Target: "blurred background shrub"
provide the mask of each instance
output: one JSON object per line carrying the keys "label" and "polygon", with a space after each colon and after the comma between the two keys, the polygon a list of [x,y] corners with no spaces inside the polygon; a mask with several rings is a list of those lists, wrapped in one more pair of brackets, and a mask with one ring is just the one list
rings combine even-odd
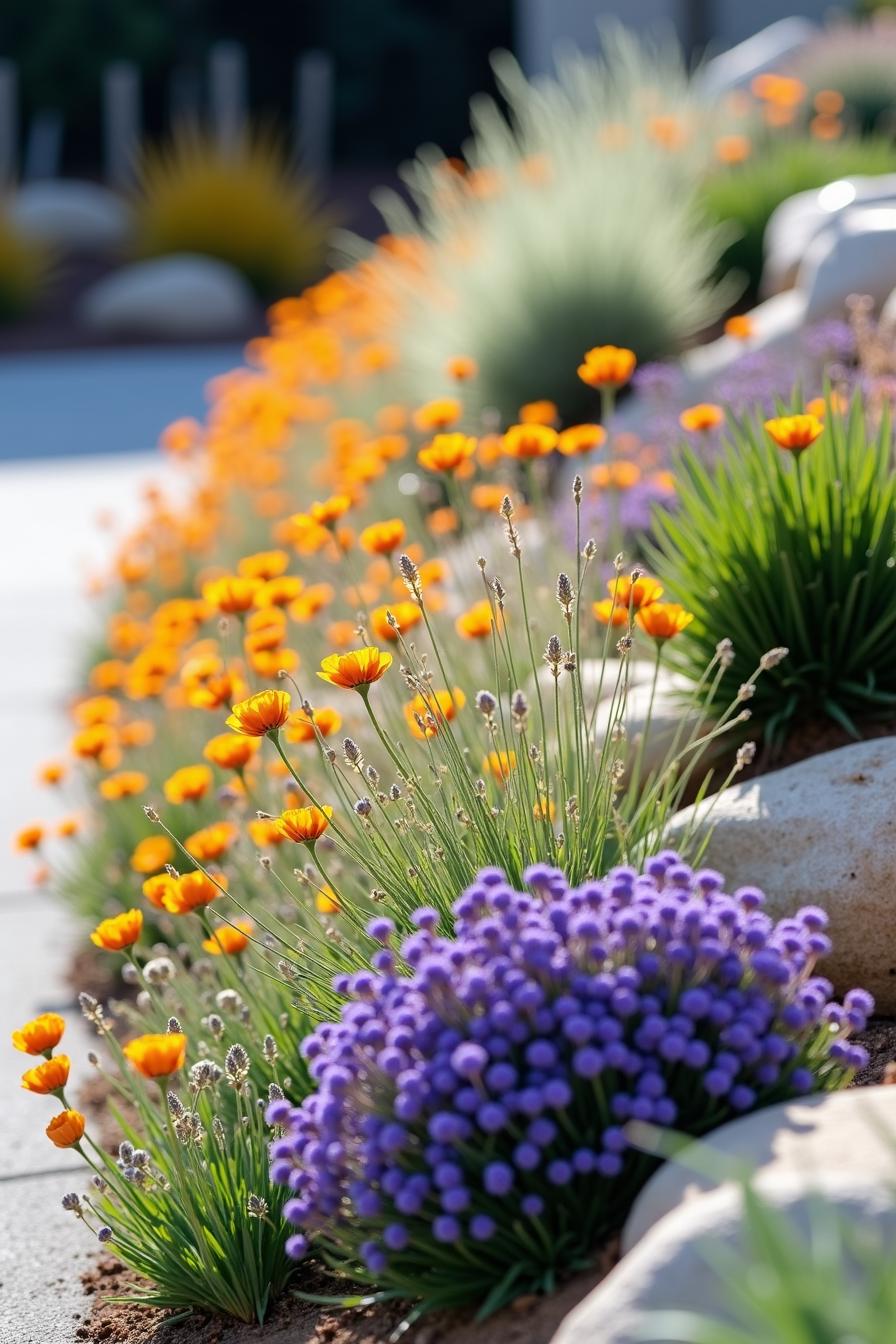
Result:
{"label": "blurred background shrub", "polygon": [[0,324],[25,315],[32,307],[42,292],[49,277],[52,259],[46,248],[25,238],[9,217],[0,202]]}

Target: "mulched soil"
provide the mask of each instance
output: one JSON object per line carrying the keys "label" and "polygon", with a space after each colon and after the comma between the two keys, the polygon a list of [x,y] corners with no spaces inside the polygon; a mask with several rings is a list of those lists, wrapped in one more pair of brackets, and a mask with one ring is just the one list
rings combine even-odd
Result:
{"label": "mulched soil", "polygon": [[[771,753],[760,748],[752,765],[737,776],[737,783],[749,778],[754,778],[839,748],[856,744],[856,739],[828,717],[801,722],[796,726],[779,752]],[[862,720],[861,735],[863,741],[896,735],[896,718]]]}

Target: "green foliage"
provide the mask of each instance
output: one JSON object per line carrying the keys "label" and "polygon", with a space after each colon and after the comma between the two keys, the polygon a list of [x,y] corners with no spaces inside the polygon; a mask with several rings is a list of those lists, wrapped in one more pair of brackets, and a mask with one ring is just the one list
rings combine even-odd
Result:
{"label": "green foliage", "polygon": [[865,140],[827,142],[804,139],[783,139],[769,143],[742,165],[715,173],[705,182],[702,192],[704,203],[710,217],[735,229],[738,235],[722,254],[722,268],[742,273],[748,281],[750,294],[758,293],[763,263],[763,242],[766,226],[774,210],[786,199],[802,191],[819,188],[841,177],[861,175],[873,176],[896,171],[896,145],[884,137]]}
{"label": "green foliage", "polygon": [[0,208],[0,324],[22,317],[33,305],[47,281],[51,260],[46,249],[30,241],[21,234]]}
{"label": "green foliage", "polygon": [[893,552],[896,533],[896,481],[889,419],[874,427],[868,424],[862,403],[856,398],[846,417],[829,412],[827,430],[797,461],[773,443],[757,419],[729,424],[726,444],[714,465],[706,466],[692,449],[682,449],[677,463],[679,510],[654,517],[653,562],[674,594],[697,618],[670,656],[680,669],[697,678],[720,638],[732,639],[735,657],[720,682],[720,701],[725,704],[768,650],[784,646],[790,654],[758,682],[749,708],[770,745],[781,743],[797,719],[826,715],[859,736],[861,718],[896,707],[896,571]]}

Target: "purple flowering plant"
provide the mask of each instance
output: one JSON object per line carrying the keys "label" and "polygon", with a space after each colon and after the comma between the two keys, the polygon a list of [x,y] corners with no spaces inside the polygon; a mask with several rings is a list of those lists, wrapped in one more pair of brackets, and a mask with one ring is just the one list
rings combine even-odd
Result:
{"label": "purple flowering plant", "polygon": [[618,1226],[654,1161],[631,1144],[626,1124],[637,1120],[699,1136],[734,1116],[794,1095],[843,1086],[867,1058],[849,1036],[863,1028],[874,1003],[866,992],[853,989],[840,1006],[814,968],[830,947],[824,911],[811,906],[776,924],[763,910],[763,894],[750,886],[726,894],[720,873],[693,869],[668,850],[637,869],[617,866],[606,878],[570,886],[561,871],[543,864],[526,869],[526,890],[515,890],[500,869],[485,868],[454,905],[454,932],[444,935],[435,908],[417,910],[414,931],[395,948],[393,922],[382,916],[368,930],[378,944],[370,969],[339,977],[335,988],[348,997],[339,1021],[320,1025],[302,1047],[316,1089],[298,1106],[277,1100],[266,1113],[281,1132],[272,1145],[272,1178],[290,1189],[284,1215],[295,1228],[286,1250],[299,1258],[311,1247],[333,1268],[389,1297],[414,1300],[418,1310],[476,1303],[484,1316],[521,1292],[551,1289],[558,1275],[585,1264],[601,1238]]}

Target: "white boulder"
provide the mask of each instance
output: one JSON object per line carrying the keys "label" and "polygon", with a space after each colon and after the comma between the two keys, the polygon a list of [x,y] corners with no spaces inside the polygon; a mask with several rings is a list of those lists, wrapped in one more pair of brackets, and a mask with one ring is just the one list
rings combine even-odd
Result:
{"label": "white boulder", "polygon": [[[810,1179],[815,1172],[835,1171],[860,1181],[880,1181],[896,1176],[896,1086],[856,1088],[785,1102],[739,1118],[724,1125],[699,1141],[698,1148],[718,1159],[720,1167],[733,1167],[732,1184],[738,1169],[753,1173],[752,1182],[757,1191],[774,1190],[783,1178],[794,1172]],[[689,1164],[687,1151],[676,1160],[666,1162],[650,1179],[635,1201],[623,1230],[622,1247],[624,1254],[641,1241],[660,1220],[686,1202],[701,1197],[720,1183]]]}
{"label": "white boulder", "polygon": [[195,254],[177,254],[134,263],[102,279],[85,294],[80,305],[79,316],[91,329],[108,334],[127,334],[166,337],[213,337],[243,332],[255,313],[255,299],[243,276],[228,264],[215,259]]}
{"label": "white boulder", "polygon": [[767,896],[767,910],[775,917],[787,916],[803,905],[819,905],[829,914],[833,951],[820,968],[840,992],[858,985],[873,993],[879,1012],[896,1013],[896,916],[893,909],[896,878],[896,735],[847,746],[729,788],[725,793],[678,814],[672,819],[669,844],[689,827],[713,827],[704,862],[725,874],[728,891],[747,884],[759,886]]}
{"label": "white boulder", "polygon": [[879,176],[839,179],[820,188],[798,193],[782,202],[772,214],[767,225],[764,238],[765,259],[762,280],[763,293],[771,295],[792,284],[808,247],[817,236],[837,223],[849,210],[876,205],[896,205],[896,174],[884,174]]}
{"label": "white boulder", "polygon": [[748,88],[755,76],[772,71],[778,71],[817,34],[817,27],[806,18],[794,16],[780,19],[710,60],[696,75],[696,83],[700,92],[708,97],[715,98],[738,89]]}
{"label": "white boulder", "polygon": [[868,295],[881,306],[896,284],[896,208],[882,206],[855,207],[839,216],[809,244],[797,275],[797,289],[806,297],[805,321],[811,323],[827,317],[842,316],[844,301],[852,292]]}
{"label": "white boulder", "polygon": [[11,200],[10,213],[13,222],[28,238],[47,244],[61,252],[107,252],[122,248],[129,234],[129,218],[127,209],[121,198],[106,188],[90,182],[75,180],[49,180],[27,183],[20,187]]}

